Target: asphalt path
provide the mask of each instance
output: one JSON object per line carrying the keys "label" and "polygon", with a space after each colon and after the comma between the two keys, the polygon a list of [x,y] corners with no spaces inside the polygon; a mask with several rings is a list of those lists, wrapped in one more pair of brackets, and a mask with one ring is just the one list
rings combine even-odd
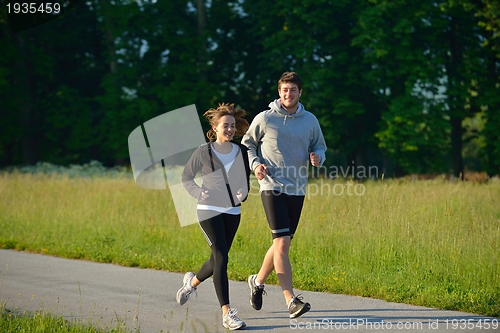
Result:
{"label": "asphalt path", "polygon": [[[147,269],[131,268],[110,264],[104,264],[78,260],[73,260],[9,250],[0,250],[0,300],[7,309],[23,312],[43,311],[72,320],[104,327],[125,325],[129,331],[146,333],[169,332],[226,332],[222,325],[221,312],[211,279],[206,281],[198,288],[197,297],[193,295],[183,307],[176,303],[175,296],[182,283],[183,274]],[[231,306],[238,309],[238,316],[248,324],[244,331],[279,333],[300,331],[349,332],[500,332],[500,327],[494,328],[493,324],[499,319],[467,313],[393,303],[375,299],[352,296],[295,290],[296,295],[300,293],[313,309],[298,319],[289,319],[280,287],[267,285],[263,308],[256,312],[249,303],[249,288],[246,282],[230,281],[230,292]]]}

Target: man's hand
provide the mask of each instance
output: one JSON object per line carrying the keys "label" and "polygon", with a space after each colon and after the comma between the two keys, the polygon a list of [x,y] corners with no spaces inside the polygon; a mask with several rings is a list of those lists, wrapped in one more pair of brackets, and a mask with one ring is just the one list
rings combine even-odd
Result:
{"label": "man's hand", "polygon": [[313,152],[311,152],[310,155],[310,160],[312,165],[315,166],[319,166],[320,164],[320,156],[317,154]]}
{"label": "man's hand", "polygon": [[254,173],[258,180],[262,180],[268,173],[268,169],[265,164],[260,164],[255,168]]}

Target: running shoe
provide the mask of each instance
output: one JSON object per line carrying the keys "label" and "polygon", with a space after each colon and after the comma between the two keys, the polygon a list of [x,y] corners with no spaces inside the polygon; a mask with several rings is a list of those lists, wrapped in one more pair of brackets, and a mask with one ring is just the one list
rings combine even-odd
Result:
{"label": "running shoe", "polygon": [[266,295],[266,293],[263,286],[262,287],[258,286],[255,284],[255,280],[257,276],[257,274],[253,274],[255,275],[250,275],[248,278],[248,286],[249,284],[251,294],[250,295],[250,303],[252,307],[256,310],[260,310],[262,307],[262,295]]}
{"label": "running shoe", "polygon": [[223,325],[226,329],[233,330],[237,330],[246,326],[246,324],[240,319],[236,316],[237,310],[233,308],[230,308],[228,312],[223,318]]}
{"label": "running shoe", "polygon": [[185,304],[188,300],[190,296],[193,292],[197,295],[196,292],[196,287],[192,286],[192,279],[194,278],[195,274],[191,272],[187,272],[184,276],[183,281],[183,287],[178,290],[176,297],[177,302],[181,305]]}
{"label": "running shoe", "polygon": [[311,307],[309,303],[305,303],[301,300],[304,299],[299,295],[295,296],[290,303],[288,309],[289,307],[290,318],[296,318],[309,311]]}

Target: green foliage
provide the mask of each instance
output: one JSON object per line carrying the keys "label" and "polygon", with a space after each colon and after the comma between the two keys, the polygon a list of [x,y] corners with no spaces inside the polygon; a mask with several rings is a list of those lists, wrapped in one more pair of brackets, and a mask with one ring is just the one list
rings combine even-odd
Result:
{"label": "green foliage", "polygon": [[[176,108],[196,103],[199,114],[221,102],[235,103],[247,110],[250,119],[277,97],[276,82],[283,71],[296,70],[304,78],[304,92],[301,100],[320,120],[331,153],[362,165],[379,165],[386,157],[395,162],[401,172],[447,172],[459,169],[466,140],[461,123],[481,111],[485,115],[484,144],[474,157],[468,156],[465,163],[493,174],[500,171],[500,150],[495,130],[499,125],[497,116],[500,105],[498,64],[500,60],[498,6],[493,0],[444,0],[433,2],[375,0],[371,1],[236,1],[103,1],[92,0],[83,2],[62,17],[47,24],[17,33],[10,32],[5,10],[0,10],[0,37],[2,41],[2,57],[0,61],[0,98],[2,102],[0,141],[0,165],[34,164],[40,160],[59,164],[84,163],[96,159],[107,165],[128,164],[127,137],[131,131],[145,121]],[[204,14],[197,9],[199,3],[204,5]]]}
{"label": "green foliage", "polygon": [[498,130],[500,125],[500,112],[498,112],[498,109],[492,109],[488,111],[488,119],[484,129],[486,140],[486,153],[488,161],[488,170],[490,174],[500,174],[500,134]]}
{"label": "green foliage", "polygon": [[[453,160],[453,169],[457,176],[463,171],[461,156],[462,152],[461,120],[477,111],[477,107],[471,99],[470,91],[474,85],[473,78],[482,71],[478,62],[479,42],[471,36],[478,32],[470,12],[445,1],[432,3],[403,1],[391,2],[381,0],[375,1],[362,12],[355,30],[357,34],[353,44],[366,47],[367,52],[366,61],[375,66],[372,74],[378,78],[378,89],[387,106],[382,115],[383,125],[375,135],[380,140],[379,146],[397,161],[399,167],[406,172],[446,171],[449,167],[445,161],[447,155],[460,157]],[[448,120],[449,124],[444,123],[444,119]]]}
{"label": "green foliage", "polygon": [[73,178],[77,177],[80,178],[84,177],[97,178],[119,178],[130,179],[133,177],[130,170],[124,167],[117,166],[109,168],[110,167],[104,167],[99,161],[90,161],[89,163],[81,165],[71,164],[68,166],[61,166],[46,162],[39,162],[33,166],[25,166],[17,168],[7,168],[6,171],[13,173],[36,174],[66,176]]}
{"label": "green foliage", "polygon": [[447,139],[449,135],[448,124],[446,120],[438,110],[431,106],[429,110],[422,110],[422,104],[420,100],[412,96],[401,96],[392,100],[388,109],[382,116],[385,123],[385,127],[375,135],[380,141],[379,146],[388,152],[388,154],[398,160],[399,165],[407,172],[412,173],[424,173],[428,170],[433,170],[442,171],[446,170],[446,164],[444,151],[447,147]]}

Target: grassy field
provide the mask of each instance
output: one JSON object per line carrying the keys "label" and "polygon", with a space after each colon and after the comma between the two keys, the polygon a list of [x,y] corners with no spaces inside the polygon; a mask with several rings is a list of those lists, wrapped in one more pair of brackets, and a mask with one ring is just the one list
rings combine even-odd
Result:
{"label": "grassy field", "polygon": [[[295,288],[316,291],[366,296],[388,300],[445,309],[458,310],[500,317],[500,270],[499,266],[500,242],[500,181],[490,181],[487,185],[464,182],[391,180],[361,183],[354,192],[354,184],[345,187],[345,181],[313,180],[305,204],[301,221],[291,251]],[[172,200],[168,191],[140,189],[130,178],[74,177],[13,172],[0,174],[0,248],[27,251],[64,257],[179,272],[197,270],[210,253],[204,237],[197,224],[180,227]],[[242,222],[230,254],[229,275],[231,279],[246,280],[248,275],[257,271],[271,239],[257,190],[253,189],[252,194],[242,208]],[[273,273],[268,283],[277,283]]]}
{"label": "grassy field", "polygon": [[57,316],[49,312],[45,312],[41,310],[34,313],[26,313],[7,310],[0,303],[0,332],[5,333],[93,333],[126,333],[131,331],[126,328],[125,323],[120,323],[116,324],[111,327],[106,327],[100,328],[90,320],[86,323],[78,320],[68,321],[62,316]]}

